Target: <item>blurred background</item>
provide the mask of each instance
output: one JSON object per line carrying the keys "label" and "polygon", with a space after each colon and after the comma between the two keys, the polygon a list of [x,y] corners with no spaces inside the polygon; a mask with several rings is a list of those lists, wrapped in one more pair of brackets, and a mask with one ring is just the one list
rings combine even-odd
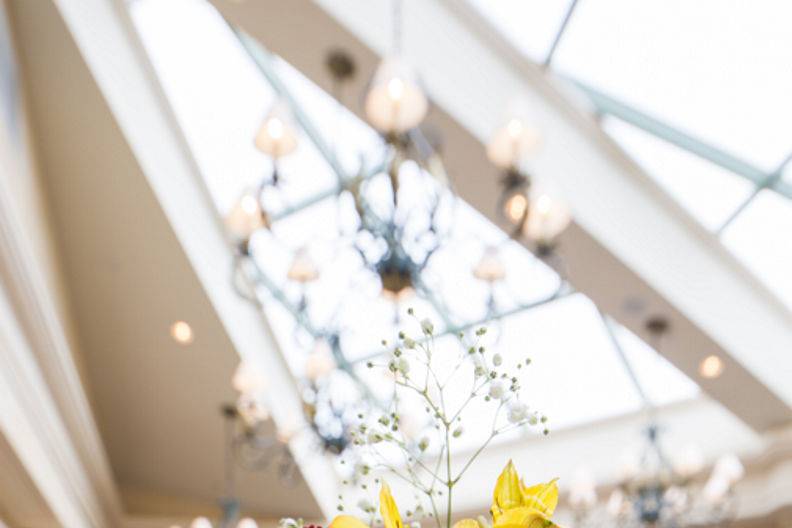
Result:
{"label": "blurred background", "polygon": [[[352,441],[361,417],[390,406],[393,376],[369,365],[386,365],[400,332],[425,340],[420,321],[429,319],[438,358],[462,347],[459,336],[488,328],[480,343],[499,357],[491,367],[467,361],[461,371],[516,365],[530,422],[496,438],[454,490],[459,517],[487,513],[495,479],[509,458],[529,483],[559,478],[561,499],[555,519],[562,527],[792,527],[792,33],[792,4],[779,0],[639,0],[1,0],[0,5],[0,479],[0,527],[274,528],[283,516],[325,524],[342,502],[352,515],[362,510],[349,486],[366,462]],[[488,437],[491,408],[483,404],[467,407],[451,450],[460,464]],[[428,427],[423,405],[407,401],[400,413],[408,448],[432,461],[439,452],[419,447]],[[397,501],[413,497],[408,485],[391,481]]]}

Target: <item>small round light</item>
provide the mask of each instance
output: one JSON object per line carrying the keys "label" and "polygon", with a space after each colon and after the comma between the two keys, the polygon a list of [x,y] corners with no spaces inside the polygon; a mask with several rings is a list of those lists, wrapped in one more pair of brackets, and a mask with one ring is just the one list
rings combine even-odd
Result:
{"label": "small round light", "polygon": [[710,379],[718,378],[722,373],[724,369],[724,365],[722,360],[717,356],[711,355],[702,360],[699,366],[699,373],[703,378]]}
{"label": "small round light", "polygon": [[170,330],[171,337],[178,343],[184,345],[192,343],[194,339],[194,335],[192,329],[189,324],[183,321],[176,321],[171,325]]}

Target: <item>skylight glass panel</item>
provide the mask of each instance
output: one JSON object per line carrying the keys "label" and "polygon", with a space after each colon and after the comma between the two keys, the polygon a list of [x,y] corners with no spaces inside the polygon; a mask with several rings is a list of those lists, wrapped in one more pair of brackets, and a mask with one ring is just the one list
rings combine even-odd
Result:
{"label": "skylight glass panel", "polygon": [[772,191],[763,190],[757,196],[723,233],[722,240],[773,293],[792,310],[792,202]]}
{"label": "skylight glass panel", "polygon": [[792,106],[788,102],[792,90],[792,36],[788,26],[792,16],[792,3],[785,0],[770,0],[758,3],[739,0],[651,0],[640,2],[629,0],[614,0],[607,2],[579,2],[555,57],[555,68],[725,150],[751,162],[769,172],[774,170],[789,151],[792,134]]}
{"label": "skylight glass panel", "polygon": [[[581,293],[556,299],[528,312],[516,309],[557,294],[560,282],[556,274],[469,205],[458,199],[443,205],[440,225],[447,241],[433,256],[426,274],[430,297],[416,295],[395,303],[381,295],[379,277],[361,265],[359,251],[376,251],[362,242],[349,193],[335,194],[339,178],[302,131],[299,149],[283,161],[281,190],[285,197],[270,231],[262,228],[251,239],[249,249],[270,287],[258,286],[270,325],[295,375],[305,374],[305,358],[317,343],[295,320],[294,314],[303,300],[313,329],[338,332],[343,353],[373,394],[383,389],[382,375],[365,368],[365,362],[382,354],[381,339],[393,341],[398,330],[412,324],[404,315],[408,306],[435,323],[439,346],[450,347],[455,339],[447,325],[477,324],[489,315],[479,309],[490,297],[499,312],[517,312],[489,324],[488,345],[502,352],[508,362],[531,357],[534,366],[525,370],[528,402],[550,417],[553,428],[568,427],[638,410],[641,404],[592,302]],[[216,12],[202,0],[140,1],[133,4],[133,15],[221,216],[245,187],[258,182],[271,168],[265,158],[255,150],[252,139],[266,111],[277,97]],[[273,66],[325,142],[335,150],[345,170],[353,173],[377,157],[383,143],[375,132],[285,62],[276,58]],[[651,385],[668,387],[663,402],[687,398],[693,393],[674,368],[656,368],[648,348],[635,348]],[[413,166],[400,171],[399,202],[416,204],[434,198],[440,185]],[[489,246],[498,248],[506,273],[505,283],[491,290],[472,277],[472,270]],[[304,248],[319,267],[324,280],[302,286],[286,279],[294,254]],[[386,212],[393,202],[381,173],[363,181],[373,192],[372,207]],[[355,398],[348,376],[337,398]],[[406,249],[419,255],[425,250],[418,241]],[[485,411],[474,406],[469,421]],[[420,231],[421,217],[415,218],[416,226],[404,227]],[[330,139],[344,137],[346,142],[333,145]],[[298,203],[310,203],[296,211],[289,208]],[[171,20],[185,21],[175,28]]]}
{"label": "skylight glass panel", "polygon": [[[134,21],[209,189],[221,212],[228,211],[246,187],[256,186],[262,178],[272,173],[272,163],[254,146],[253,139],[267,112],[277,99],[276,94],[244,52],[229,28],[222,21],[212,6],[202,0],[173,0],[168,2],[138,1],[130,6]],[[335,176],[302,132],[297,153],[278,162],[282,183],[280,195],[268,204],[275,213],[323,190],[337,186]],[[325,107],[323,113],[334,111]]]}
{"label": "skylight glass panel", "polygon": [[664,357],[657,353],[646,343],[623,326],[611,323],[614,333],[618,342],[641,386],[644,393],[653,406],[661,406],[693,398],[701,392],[698,385],[680,371]]}
{"label": "skylight glass panel", "polygon": [[[496,332],[489,332],[483,342],[491,349],[501,353],[510,372],[519,372],[523,397],[536,410],[547,415],[552,429],[559,430],[641,410],[644,405],[617,352],[594,304],[582,294],[576,294],[532,310],[504,318],[500,323],[488,326]],[[633,334],[618,325],[614,325],[616,336],[652,405],[663,405],[693,398],[700,392],[697,385]],[[479,400],[463,414],[463,424],[481,424],[492,419],[491,405]],[[468,429],[455,447],[461,451],[479,444],[486,439],[488,428],[484,426]],[[381,371],[359,368],[358,372],[370,385],[372,391],[385,399],[389,385],[383,383]],[[435,354],[452,355],[456,349],[449,337],[437,341]],[[499,443],[535,431],[517,431],[498,438]],[[525,359],[531,358],[531,366],[517,371],[511,366]],[[462,400],[468,389],[467,383],[459,383],[461,393],[455,396]]]}
{"label": "skylight glass panel", "polygon": [[662,140],[616,118],[608,117],[603,120],[603,129],[668,193],[703,225],[713,231],[720,227],[753,191],[754,187],[750,182],[722,168]]}
{"label": "skylight glass panel", "polygon": [[469,0],[479,13],[490,20],[521,51],[535,61],[540,63],[544,61],[548,54],[554,39],[572,0]]}

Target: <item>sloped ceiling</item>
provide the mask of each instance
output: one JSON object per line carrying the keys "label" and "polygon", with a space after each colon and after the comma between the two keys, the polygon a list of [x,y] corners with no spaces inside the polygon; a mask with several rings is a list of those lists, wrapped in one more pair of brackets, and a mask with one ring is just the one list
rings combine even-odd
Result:
{"label": "sloped ceiling", "polygon": [[[34,126],[36,149],[49,200],[60,256],[63,260],[72,311],[75,317],[92,404],[116,479],[131,513],[152,514],[182,510],[216,512],[216,499],[223,495],[223,424],[219,411],[221,404],[235,399],[229,381],[238,361],[237,355],[93,80],[54,5],[48,1],[15,0],[10,4]],[[237,493],[246,511],[270,518],[285,515],[319,516],[319,509],[302,480],[292,488],[280,485],[273,469],[257,473],[238,472]],[[194,344],[179,346],[169,338],[168,328],[175,319],[189,321],[195,332]]]}

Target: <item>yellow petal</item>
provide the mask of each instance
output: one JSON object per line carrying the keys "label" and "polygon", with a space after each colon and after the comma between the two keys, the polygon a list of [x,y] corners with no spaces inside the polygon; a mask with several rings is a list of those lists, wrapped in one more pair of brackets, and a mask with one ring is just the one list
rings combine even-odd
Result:
{"label": "yellow petal", "polygon": [[462,519],[454,524],[452,528],[480,528],[479,524],[476,520],[472,519]]}
{"label": "yellow petal", "polygon": [[493,495],[493,502],[491,512],[494,520],[496,521],[503,511],[522,506],[523,496],[518,475],[511,459],[498,477]]}
{"label": "yellow petal", "polygon": [[533,508],[547,515],[548,517],[552,515],[558,503],[558,493],[557,479],[554,479],[549,482],[538,484],[528,487],[521,484],[523,496],[523,505],[530,508]]}
{"label": "yellow petal", "polygon": [[383,482],[380,493],[380,511],[384,524],[384,528],[403,528],[402,521],[399,512],[388,485]]}
{"label": "yellow petal", "polygon": [[503,512],[495,523],[493,528],[544,528],[554,526],[554,524],[547,515],[533,508],[523,507],[518,507]]}
{"label": "yellow petal", "polygon": [[340,515],[335,517],[328,527],[329,528],[369,528],[364,522],[353,516],[347,515]]}

